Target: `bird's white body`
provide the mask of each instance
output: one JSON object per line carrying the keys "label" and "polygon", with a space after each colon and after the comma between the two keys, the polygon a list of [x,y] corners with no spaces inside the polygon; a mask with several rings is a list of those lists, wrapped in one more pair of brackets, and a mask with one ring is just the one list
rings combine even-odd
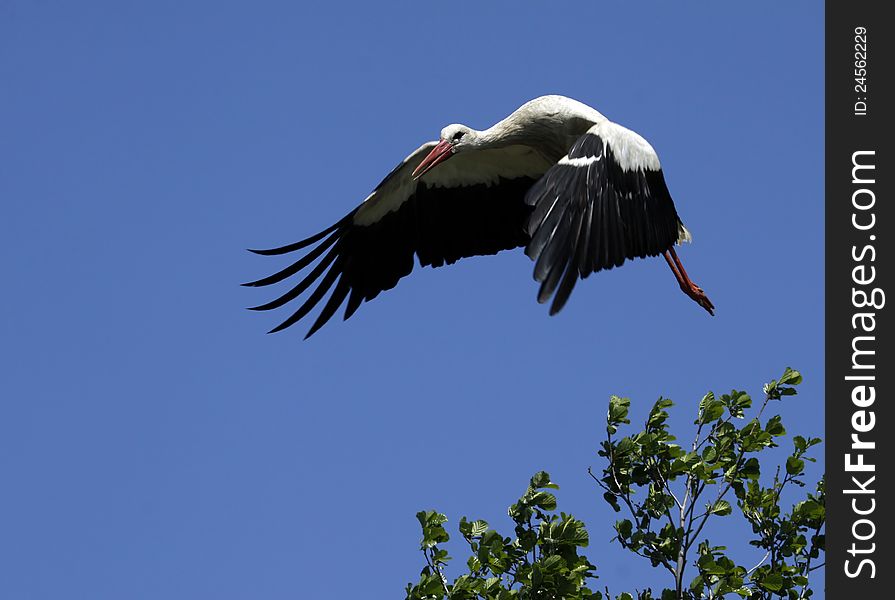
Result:
{"label": "bird's white body", "polygon": [[612,122],[590,106],[562,96],[550,95],[531,100],[493,126],[480,131],[456,123],[443,128],[439,141],[425,143],[400,163],[353,212],[327,230],[300,242],[259,254],[283,254],[319,243],[302,258],[274,275],[247,285],[270,285],[302,270],[327,251],[316,268],[301,282],[277,300],[256,308],[265,310],[282,306],[321,279],[313,293],[296,313],[275,330],[279,330],[302,318],[334,284],[335,289],[309,335],[326,322],[347,297],[346,319],[364,302],[393,286],[412,270],[414,253],[421,265],[442,266],[467,256],[489,254],[524,244],[527,255],[536,260],[535,279],[542,283],[538,298],[542,303],[555,294],[551,314],[561,309],[578,279],[636,257],[665,255],[685,291],[711,313],[711,303],[680,267],[680,274],[667,255],[673,244],[691,239],[678,217],[666,187],[659,160],[652,146],[637,133]]}
{"label": "bird's white body", "polygon": [[486,144],[502,146],[505,140],[511,140],[533,147],[548,161],[552,164],[564,155],[574,142],[592,126],[608,120],[600,112],[578,101],[560,95],[545,95],[527,102],[507,117],[480,133]]}
{"label": "bird's white body", "polygon": [[[625,170],[647,167],[656,170],[660,167],[658,158],[651,146],[638,134],[613,123],[596,110],[578,101],[560,95],[545,95],[527,102],[504,119],[482,131],[472,130],[476,141],[464,150],[461,145],[452,160],[420,177],[427,186],[450,188],[479,184],[494,185],[501,179],[512,179],[524,176],[539,177],[556,162],[569,161],[565,155],[574,142],[596,125],[618,153],[620,166]],[[412,178],[395,176],[368,196],[353,218],[357,225],[368,225],[376,222],[386,214],[400,208],[417,186]],[[430,142],[421,146],[404,160],[398,168],[412,172],[437,143]],[[442,130],[442,139],[449,139],[452,129],[463,125],[449,125]]]}

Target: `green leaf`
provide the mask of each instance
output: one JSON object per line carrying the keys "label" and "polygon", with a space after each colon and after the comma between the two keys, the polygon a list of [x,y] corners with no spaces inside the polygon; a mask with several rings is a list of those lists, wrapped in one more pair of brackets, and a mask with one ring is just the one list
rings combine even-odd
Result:
{"label": "green leaf", "polygon": [[739,407],[743,409],[751,407],[752,403],[751,396],[745,392],[740,391],[738,392],[732,392],[732,399],[734,404]]}
{"label": "green leaf", "polygon": [[615,512],[619,512],[621,509],[620,504],[616,495],[612,493],[607,491],[603,495],[604,500],[613,508]]}
{"label": "green leaf", "polygon": [[447,521],[447,517],[443,514],[432,511],[419,511],[416,516],[421,525],[423,536],[421,542],[421,548],[430,548],[440,543],[449,541],[449,535],[442,525]]}
{"label": "green leaf", "polygon": [[754,457],[751,457],[744,462],[739,472],[743,476],[752,479],[758,479],[760,476],[760,463],[758,459]]}
{"label": "green leaf", "polygon": [[541,523],[541,537],[546,538],[546,542],[561,545],[587,546],[589,542],[589,535],[582,522],[567,515],[563,520],[550,523]]}
{"label": "green leaf", "polygon": [[700,403],[698,413],[699,417],[696,423],[705,424],[717,420],[724,414],[724,403],[716,399],[711,391],[703,397]]}
{"label": "green leaf", "polygon": [[815,520],[825,518],[825,509],[824,505],[814,500],[807,500],[796,504],[793,510],[794,518]]}
{"label": "green leaf", "polygon": [[482,567],[482,564],[476,555],[471,555],[467,561],[467,565],[470,571],[474,573],[479,571]]}
{"label": "green leaf", "polygon": [[467,538],[472,538],[479,537],[489,529],[489,526],[487,522],[483,520],[477,520],[471,522],[467,521],[466,517],[462,517],[458,527],[459,531]]}
{"label": "green leaf", "polygon": [[[700,593],[704,588],[706,584],[703,575],[699,574],[692,580],[689,586],[690,590],[698,596],[695,597],[700,597]],[[677,598],[675,590],[668,590],[672,592],[672,600],[677,600]],[[664,595],[664,589],[663,592]]]}
{"label": "green leaf", "polygon": [[548,557],[540,562],[540,568],[542,572],[547,572],[559,570],[565,563],[565,561],[563,557],[559,555],[553,555]]}
{"label": "green leaf", "polygon": [[634,450],[635,444],[633,440],[629,437],[623,437],[617,444],[615,450],[616,456],[624,456]]}
{"label": "green leaf", "polygon": [[442,524],[447,521],[447,517],[443,514],[432,511],[421,511],[416,514],[416,516],[422,527],[424,527]]}
{"label": "green leaf", "polygon": [[551,492],[541,491],[532,495],[529,501],[531,505],[536,506],[544,510],[551,511],[556,509],[557,503],[556,497]]}
{"label": "green leaf", "polygon": [[770,573],[759,582],[760,586],[771,591],[778,591],[782,588],[783,584],[783,578],[781,574],[777,573]]}
{"label": "green leaf", "polygon": [[786,462],[786,470],[789,475],[798,475],[804,471],[805,461],[793,456],[789,456]]}
{"label": "green leaf", "polygon": [[539,471],[530,479],[530,486],[535,489],[548,488],[555,489],[559,489],[559,486],[551,481],[548,473],[544,471]]}
{"label": "green leaf", "polygon": [[803,381],[802,376],[799,372],[787,367],[784,372],[779,381],[780,384],[798,385]]}
{"label": "green leaf", "polygon": [[609,408],[607,418],[607,430],[611,433],[615,433],[618,425],[631,423],[627,417],[630,406],[630,399],[618,397],[614,395],[610,397]]}
{"label": "green leaf", "polygon": [[633,523],[629,520],[625,519],[620,521],[617,521],[615,526],[616,530],[623,539],[630,538],[633,528]]}
{"label": "green leaf", "polygon": [[449,555],[447,550],[440,549],[435,551],[432,559],[434,563],[442,565],[453,559]]}
{"label": "green leaf", "polygon": [[769,434],[776,437],[781,436],[786,434],[786,430],[782,423],[781,417],[778,415],[776,415],[769,420],[764,430]]}
{"label": "green leaf", "polygon": [[710,509],[710,513],[720,516],[723,516],[731,514],[732,508],[729,502],[725,500],[721,499],[716,502]]}
{"label": "green leaf", "polygon": [[700,565],[703,571],[708,574],[713,575],[724,575],[728,570],[723,566],[718,564],[712,560],[708,560],[704,565]]}
{"label": "green leaf", "polygon": [[669,408],[674,405],[671,400],[660,397],[651,409],[647,422],[647,430],[652,430],[664,428],[664,424],[668,417],[668,413],[664,409]]}

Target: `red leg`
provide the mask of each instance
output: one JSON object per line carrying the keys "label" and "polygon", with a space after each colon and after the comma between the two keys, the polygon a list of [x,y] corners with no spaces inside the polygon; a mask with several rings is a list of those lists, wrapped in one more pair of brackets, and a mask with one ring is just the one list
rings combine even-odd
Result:
{"label": "red leg", "polygon": [[671,258],[669,251],[664,251],[663,255],[669,267],[672,271],[682,289],[686,289],[686,284],[674,263]]}
{"label": "red leg", "polygon": [[694,283],[690,279],[685,270],[673,247],[666,251],[663,255],[673,272],[683,292],[705,309],[709,314],[713,315],[714,306],[701,288]]}

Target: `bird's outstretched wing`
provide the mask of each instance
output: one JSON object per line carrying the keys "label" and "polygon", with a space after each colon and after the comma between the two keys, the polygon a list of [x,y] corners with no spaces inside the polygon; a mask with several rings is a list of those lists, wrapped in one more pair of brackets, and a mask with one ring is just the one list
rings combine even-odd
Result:
{"label": "bird's outstretched wing", "polygon": [[570,150],[527,192],[526,203],[534,208],[526,226],[530,238],[525,253],[535,261],[534,278],[541,283],[537,301],[543,303],[553,296],[550,313],[555,314],[563,307],[578,279],[587,277],[590,273],[619,266],[627,259],[659,255],[677,242],[689,240],[689,234],[679,219],[664,179],[656,153],[646,140],[636,133],[609,121],[604,121],[592,127],[574,143]]}
{"label": "bird's outstretched wing", "polygon": [[459,153],[415,181],[410,175],[436,143],[430,142],[420,147],[397,166],[358,207],[332,226],[304,240],[278,248],[252,251],[264,255],[279,255],[307,249],[302,257],[273,275],[243,285],[266,286],[280,282],[301,272],[320,260],[296,285],[276,299],[252,310],[268,310],[280,307],[297,298],[307,290],[313,289],[296,311],[271,332],[282,330],[306,316],[332,288],[332,292],[306,337],[310,336],[326,323],[347,299],[344,319],[349,318],[362,303],[395,286],[400,279],[412,272],[415,253],[421,266],[439,267],[469,256],[494,254],[502,250],[523,246],[528,241],[524,225],[532,209],[524,203],[525,192],[550,167],[549,163],[529,149],[521,146]]}

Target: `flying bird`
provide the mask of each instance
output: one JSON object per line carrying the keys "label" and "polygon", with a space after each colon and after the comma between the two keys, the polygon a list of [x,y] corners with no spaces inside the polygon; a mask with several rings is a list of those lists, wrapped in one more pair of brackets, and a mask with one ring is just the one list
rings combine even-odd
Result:
{"label": "flying bird", "polygon": [[306,250],[300,258],[275,274],[243,285],[255,287],[278,283],[316,264],[297,284],[276,299],[251,310],[269,310],[282,307],[313,287],[305,302],[270,333],[287,328],[306,316],[332,290],[305,338],[312,336],[347,301],[343,319],[351,317],[362,303],[391,288],[412,271],[415,254],[421,266],[440,267],[466,257],[491,254],[521,246],[534,262],[534,279],[540,283],[537,299],[542,304],[551,299],[550,315],[561,311],[579,278],[623,264],[628,259],[663,255],[682,291],[712,315],[715,308],[702,289],[690,279],[673,247],[692,238],[678,216],[666,184],[657,154],[642,136],[613,122],[589,106],[566,97],[554,95],[533,99],[493,126],[480,132],[460,123],[446,126],[437,141],[424,143],[393,169],[361,204],[334,224],[306,239],[277,248],[251,251],[268,257]]}

